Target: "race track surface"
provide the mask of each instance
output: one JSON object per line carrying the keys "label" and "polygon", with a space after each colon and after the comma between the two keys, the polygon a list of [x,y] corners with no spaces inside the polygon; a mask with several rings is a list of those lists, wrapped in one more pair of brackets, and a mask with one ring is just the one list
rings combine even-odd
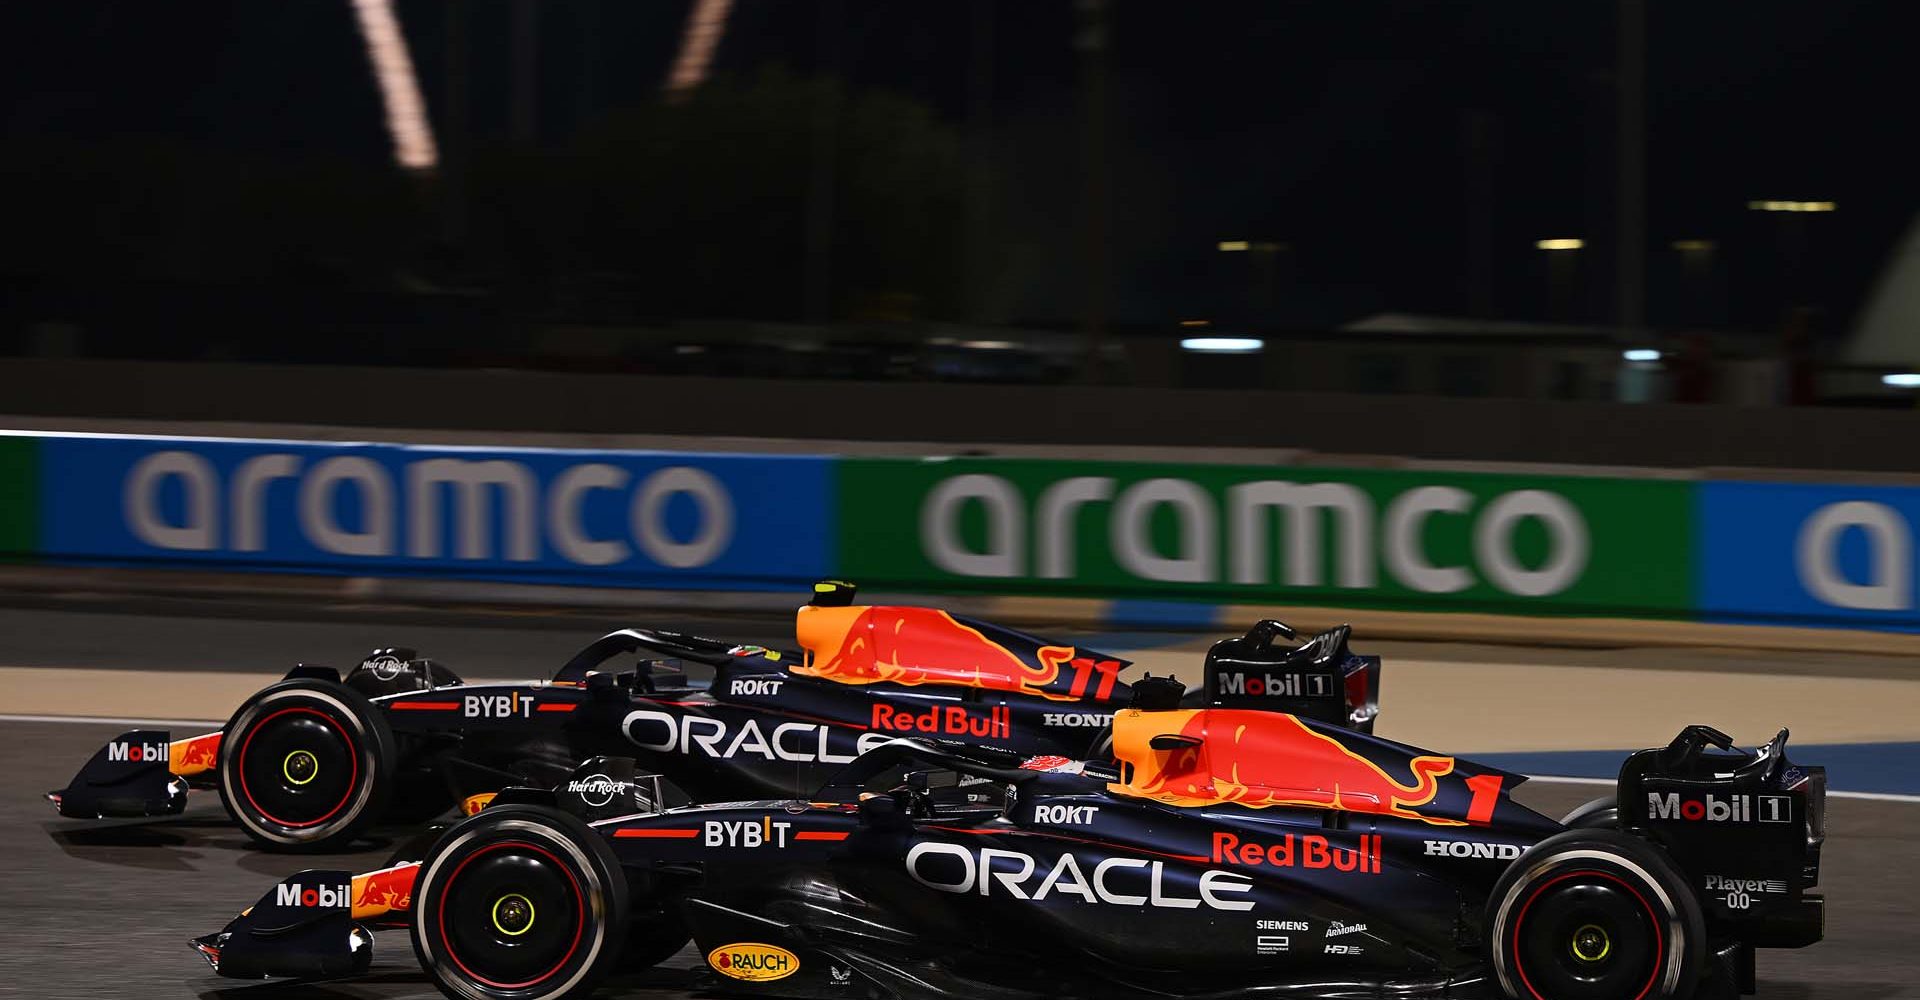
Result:
{"label": "race track surface", "polygon": [[[217,978],[185,944],[189,937],[215,930],[288,873],[322,865],[365,871],[385,861],[387,843],[377,838],[350,855],[294,857],[259,852],[225,820],[215,795],[197,792],[185,816],[150,822],[83,822],[58,819],[41,794],[64,783],[92,751],[127,727],[110,723],[0,721],[0,996],[238,1000],[335,1000],[440,996],[417,969],[404,931],[380,934],[371,976],[325,984],[249,983]],[[1827,940],[1809,950],[1759,953],[1760,996],[1828,1000],[1920,1000],[1920,837],[1920,801],[1831,799],[1822,886],[1828,898]],[[59,668],[77,678],[97,670],[123,688],[133,676],[160,688],[168,671],[276,671],[304,655],[345,665],[372,644],[397,641],[395,624],[294,623],[80,614],[13,609],[0,614],[0,664]],[[526,676],[557,663],[593,634],[592,629],[505,628],[422,620],[404,631],[472,677]],[[664,1000],[686,996],[695,956],[686,951],[668,968],[612,986],[605,995]],[[1595,785],[1534,782],[1518,791],[1518,799],[1554,816],[1609,790]],[[712,630],[746,640],[783,642],[786,623],[733,621]],[[1382,733],[1393,736],[1395,677],[1389,657]],[[1193,642],[1163,637],[1144,643],[1162,651],[1189,648]],[[231,705],[209,706],[196,717],[223,717]],[[62,715],[98,714],[77,702]],[[1494,724],[1470,714],[1462,722],[1473,728]],[[1106,648],[1127,655],[1112,636]]]}

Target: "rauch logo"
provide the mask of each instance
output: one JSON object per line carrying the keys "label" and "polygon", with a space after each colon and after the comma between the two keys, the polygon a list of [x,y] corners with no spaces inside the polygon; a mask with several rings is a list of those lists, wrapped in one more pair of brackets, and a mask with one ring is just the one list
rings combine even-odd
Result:
{"label": "rauch logo", "polygon": [[800,964],[798,957],[786,949],[771,945],[756,943],[735,943],[715,949],[707,955],[708,964],[721,974],[740,980],[756,982],[782,979],[798,971]]}

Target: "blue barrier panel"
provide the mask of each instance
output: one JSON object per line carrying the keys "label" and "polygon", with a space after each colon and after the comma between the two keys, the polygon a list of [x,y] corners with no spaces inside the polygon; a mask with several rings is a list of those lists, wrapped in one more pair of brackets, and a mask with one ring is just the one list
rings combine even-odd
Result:
{"label": "blue barrier panel", "polygon": [[784,588],[830,575],[830,458],[528,449],[491,449],[182,438],[49,436],[43,440],[41,552],[51,561],[123,564],[205,565],[209,568],[420,576],[589,585]]}
{"label": "blue barrier panel", "polygon": [[1916,613],[1913,548],[1914,526],[1920,523],[1920,488],[1728,482],[1700,483],[1698,495],[1698,613],[1703,620],[1911,629],[1920,628],[1920,613]]}

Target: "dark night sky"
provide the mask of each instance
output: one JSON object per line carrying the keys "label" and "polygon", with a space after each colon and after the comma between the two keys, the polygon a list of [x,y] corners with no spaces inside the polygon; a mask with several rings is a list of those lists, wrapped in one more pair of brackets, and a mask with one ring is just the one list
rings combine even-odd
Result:
{"label": "dark night sky", "polygon": [[[1206,307],[1220,285],[1219,238],[1284,240],[1297,264],[1296,322],[1335,322],[1380,309],[1460,313],[1468,309],[1469,164],[1463,136],[1471,112],[1489,128],[1494,306],[1504,316],[1538,319],[1543,314],[1541,236],[1584,236],[1582,318],[1605,319],[1613,188],[1615,3],[1601,0],[1348,0],[1333,2],[1115,0],[1111,17],[1110,156],[1116,308],[1120,318],[1155,322]],[[1745,210],[1748,199],[1834,199],[1838,214],[1793,220],[1805,228],[1805,297],[1831,307],[1826,331],[1839,332],[1920,203],[1905,135],[1914,17],[1904,2],[1698,2],[1648,5],[1649,268],[1657,320],[1677,317],[1673,238],[1715,239],[1731,301],[1703,318],[1763,330],[1779,319],[1783,220]],[[7,141],[142,134],[284,157],[386,157],[382,117],[346,0],[230,0],[190,4],[74,1],[8,5],[0,15],[0,65]],[[1071,269],[1081,176],[1072,5],[1066,0],[1001,0],[993,4],[990,121],[1005,239]],[[931,104],[956,129],[969,127],[976,19],[968,4],[739,0],[716,69],[746,75],[775,62],[804,73],[824,67],[860,87],[901,92]],[[557,142],[590,115],[656,99],[688,1],[544,0],[542,26],[542,134]],[[470,84],[476,136],[505,132],[509,18],[506,0],[469,0]],[[445,7],[437,0],[401,0],[400,10],[437,126],[444,120]],[[1013,311],[1036,319],[1070,315],[1076,298],[1068,279],[1017,290]]]}

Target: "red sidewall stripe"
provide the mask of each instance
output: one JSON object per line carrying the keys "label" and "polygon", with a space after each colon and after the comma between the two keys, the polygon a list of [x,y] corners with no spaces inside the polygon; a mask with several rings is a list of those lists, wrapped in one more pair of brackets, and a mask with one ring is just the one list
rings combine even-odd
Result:
{"label": "red sidewall stripe", "polygon": [[[247,802],[260,816],[277,825],[291,829],[296,829],[315,826],[325,822],[343,809],[352,798],[357,784],[359,754],[356,742],[336,720],[318,709],[307,707],[293,707],[280,710],[267,716],[248,729],[238,757],[238,784]],[[247,785],[246,778],[247,751],[255,735],[269,722],[281,716],[295,713],[312,715],[321,719],[338,732],[347,745],[352,769],[345,793],[339,803],[318,819],[300,822],[284,821],[268,813],[255,799]]]}
{"label": "red sidewall stripe", "polygon": [[1529,908],[1546,890],[1559,883],[1584,875],[1593,876],[1615,883],[1628,891],[1642,907],[1648,915],[1656,937],[1653,970],[1647,982],[1632,1000],[1645,1000],[1658,978],[1664,957],[1664,937],[1660,928],[1661,921],[1658,914],[1639,889],[1618,876],[1600,870],[1580,870],[1561,875],[1543,884],[1530,893],[1515,920],[1512,936],[1513,964],[1529,994],[1537,1000],[1549,1000],[1533,986],[1524,969],[1519,944],[1520,933]]}
{"label": "red sidewall stripe", "polygon": [[[498,989],[520,989],[535,985],[553,976],[565,967],[578,949],[586,918],[584,896],[570,868],[551,852],[527,841],[508,841],[486,846],[462,859],[448,878],[436,901],[437,933],[448,956],[463,973],[473,980]],[[525,848],[546,858],[567,875],[576,905],[576,925],[574,935],[567,951],[555,965],[534,978],[518,983],[501,983],[475,973],[455,953],[446,930],[446,902],[451,888],[464,868],[480,856],[514,847]]]}

